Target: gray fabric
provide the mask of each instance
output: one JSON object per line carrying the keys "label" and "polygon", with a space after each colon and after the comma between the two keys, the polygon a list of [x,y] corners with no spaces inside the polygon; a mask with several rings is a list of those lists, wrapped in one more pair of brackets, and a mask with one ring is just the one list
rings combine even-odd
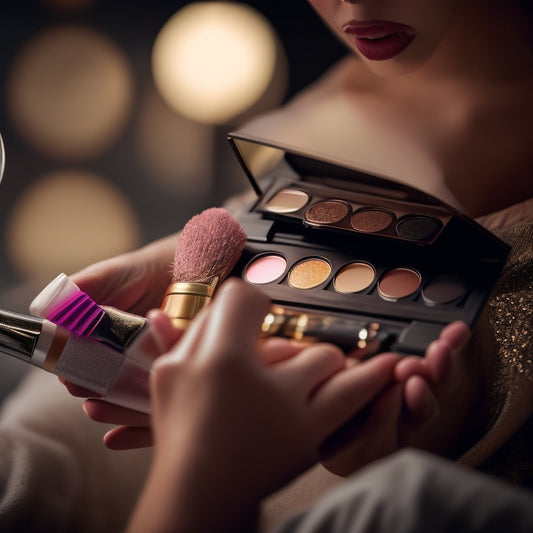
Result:
{"label": "gray fabric", "polygon": [[533,492],[503,482],[457,464],[420,451],[404,450],[360,471],[346,484],[332,491],[309,510],[293,517],[274,531],[278,533],[441,533],[447,532],[460,533],[531,533],[533,529]]}

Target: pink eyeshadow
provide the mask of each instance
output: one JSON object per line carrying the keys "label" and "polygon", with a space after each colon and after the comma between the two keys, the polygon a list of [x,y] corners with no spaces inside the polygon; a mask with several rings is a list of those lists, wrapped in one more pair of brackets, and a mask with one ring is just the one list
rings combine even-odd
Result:
{"label": "pink eyeshadow", "polygon": [[245,279],[252,284],[264,284],[272,282],[281,276],[285,271],[287,264],[285,259],[278,255],[265,255],[267,256],[262,256],[253,261],[247,268],[245,274]]}

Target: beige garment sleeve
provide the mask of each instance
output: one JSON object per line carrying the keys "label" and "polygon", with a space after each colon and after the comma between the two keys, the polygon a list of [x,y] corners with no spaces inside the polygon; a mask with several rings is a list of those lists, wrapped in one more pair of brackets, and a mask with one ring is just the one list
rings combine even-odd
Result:
{"label": "beige garment sleeve", "polygon": [[0,418],[0,532],[43,532],[41,531],[102,533],[122,531],[144,480],[149,462],[149,450],[138,450],[122,452],[108,450],[102,443],[102,437],[109,426],[91,421],[81,410],[81,400],[70,396],[55,376],[39,370],[31,370],[17,390],[5,401]]}

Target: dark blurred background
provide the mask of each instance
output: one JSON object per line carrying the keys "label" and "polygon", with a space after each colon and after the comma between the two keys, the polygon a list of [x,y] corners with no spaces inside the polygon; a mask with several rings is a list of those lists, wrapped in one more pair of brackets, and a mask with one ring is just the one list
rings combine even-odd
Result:
{"label": "dark blurred background", "polygon": [[[226,133],[253,114],[280,105],[323,72],[344,51],[304,0],[293,2],[254,1],[245,3],[94,0],[3,1],[0,13],[0,60],[1,90],[0,129],[5,144],[6,166],[0,189],[0,222],[3,237],[0,252],[0,292],[3,308],[23,307],[27,302],[12,297],[25,287],[40,287],[61,272],[71,272],[97,260],[124,252],[179,229],[191,216],[208,207],[221,204],[229,195],[249,187],[225,140]],[[209,102],[175,105],[172,101],[173,81],[164,77],[175,72],[178,85],[189,83],[186,70],[182,76],[172,63],[181,46],[175,39],[194,33],[195,27],[211,33],[184,57],[201,70]],[[225,66],[222,74],[202,65],[200,56],[215,59],[219,53],[218,66],[230,56],[245,71],[238,73]],[[227,54],[225,30],[232,39],[245,29],[236,53]],[[232,98],[226,82],[241,79],[243,97]],[[214,30],[208,30],[211,7],[229,9],[227,19],[222,11],[214,13]],[[263,76],[246,66],[252,53],[252,66],[260,65],[269,71]],[[212,117],[194,113],[208,110],[213,103]],[[241,21],[233,9],[239,8],[245,16]],[[243,109],[232,109],[234,102],[242,102]],[[156,41],[161,58],[156,61]],[[260,78],[264,86],[254,86]],[[200,17],[183,16],[194,12]],[[164,70],[158,79],[157,68]]]}

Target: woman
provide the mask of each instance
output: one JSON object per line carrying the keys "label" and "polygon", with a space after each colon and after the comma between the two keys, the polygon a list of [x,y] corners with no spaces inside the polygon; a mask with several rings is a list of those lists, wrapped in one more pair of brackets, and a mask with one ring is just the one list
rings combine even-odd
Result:
{"label": "woman", "polygon": [[[533,54],[528,31],[528,3],[491,0],[436,0],[429,5],[425,0],[356,1],[318,0],[309,2],[352,53],[286,106],[247,125],[246,131],[346,162],[355,161],[413,185],[456,206],[512,245],[511,258],[469,344],[453,358],[453,367],[434,378],[436,369],[426,360],[408,357],[395,365],[395,379],[406,384],[394,401],[398,415],[388,449],[363,456],[357,439],[343,445],[342,452],[325,458],[324,463],[333,471],[344,475],[396,448],[410,445],[424,448],[529,486],[533,485],[533,470],[529,454],[533,388],[531,384],[531,310],[533,187],[531,158],[533,105],[531,101]],[[138,250],[91,267],[77,274],[73,279],[97,301],[142,314],[157,306],[168,283],[168,265],[174,252],[175,235]],[[266,503],[267,523],[311,500],[341,479],[318,467]],[[146,444],[147,431],[136,427],[149,422],[144,418],[91,401],[84,407],[93,418],[127,426],[113,430],[107,437],[108,445],[120,448]]]}

